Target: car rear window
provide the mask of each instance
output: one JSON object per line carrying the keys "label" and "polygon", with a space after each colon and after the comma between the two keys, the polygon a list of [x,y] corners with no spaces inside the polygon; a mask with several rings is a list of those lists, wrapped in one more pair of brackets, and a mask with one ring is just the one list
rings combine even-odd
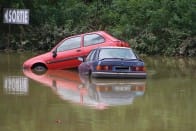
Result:
{"label": "car rear window", "polygon": [[96,44],[103,43],[105,41],[104,37],[100,36],[102,35],[94,34],[87,34],[89,35],[85,35],[84,38],[84,46],[88,46]]}
{"label": "car rear window", "polygon": [[128,59],[137,59],[136,56],[131,49],[116,48],[107,48],[105,49],[101,49],[99,55],[99,59],[109,58],[113,58]]}

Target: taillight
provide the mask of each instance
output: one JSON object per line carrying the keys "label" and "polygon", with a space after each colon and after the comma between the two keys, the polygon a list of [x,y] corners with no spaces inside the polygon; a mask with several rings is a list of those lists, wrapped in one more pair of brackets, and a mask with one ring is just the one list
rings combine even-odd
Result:
{"label": "taillight", "polygon": [[132,71],[144,71],[145,73],[146,69],[144,66],[134,66],[136,67],[131,67]]}
{"label": "taillight", "polygon": [[116,46],[121,47],[130,47],[130,46],[127,42],[121,41],[116,41]]}
{"label": "taillight", "polygon": [[134,85],[133,87],[132,85],[131,91],[145,91],[145,85]]}
{"label": "taillight", "polygon": [[97,86],[96,89],[96,91],[101,92],[107,92],[112,90],[113,89],[107,86]]}
{"label": "taillight", "polygon": [[118,45],[120,48],[121,44],[122,43],[117,43],[117,47]]}
{"label": "taillight", "polygon": [[122,41],[116,41],[116,46],[121,47],[123,47],[124,46]]}
{"label": "taillight", "polygon": [[125,47],[132,47],[127,43],[125,43]]}
{"label": "taillight", "polygon": [[104,71],[111,70],[111,66],[103,65],[98,65],[97,67],[96,65],[96,70],[100,71]]}

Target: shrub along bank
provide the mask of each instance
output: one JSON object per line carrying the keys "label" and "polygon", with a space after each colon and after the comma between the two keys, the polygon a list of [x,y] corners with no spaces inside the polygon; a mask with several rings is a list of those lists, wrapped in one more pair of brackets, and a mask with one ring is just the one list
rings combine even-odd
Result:
{"label": "shrub along bank", "polygon": [[[60,40],[65,37],[76,34],[98,30],[104,30],[118,38],[129,42],[134,49],[140,54],[155,55],[167,55],[174,56],[178,55],[191,56],[196,56],[196,4],[195,0],[122,0],[67,0],[69,1],[61,0],[12,0],[14,1],[0,0],[2,1],[0,5],[1,11],[0,38],[0,50],[8,49],[19,50],[41,50],[46,51],[50,49]],[[3,23],[3,8],[23,8],[30,9],[30,25],[9,25]]]}

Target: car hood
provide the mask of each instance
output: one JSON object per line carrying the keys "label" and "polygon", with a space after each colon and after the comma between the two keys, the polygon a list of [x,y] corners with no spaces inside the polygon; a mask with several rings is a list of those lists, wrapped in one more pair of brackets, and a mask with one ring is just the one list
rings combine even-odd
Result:
{"label": "car hood", "polygon": [[31,64],[33,62],[38,61],[36,62],[41,62],[45,63],[45,61],[46,61],[50,58],[52,57],[52,53],[50,52],[45,53],[40,55],[38,55],[29,59],[24,62],[25,65],[26,63]]}

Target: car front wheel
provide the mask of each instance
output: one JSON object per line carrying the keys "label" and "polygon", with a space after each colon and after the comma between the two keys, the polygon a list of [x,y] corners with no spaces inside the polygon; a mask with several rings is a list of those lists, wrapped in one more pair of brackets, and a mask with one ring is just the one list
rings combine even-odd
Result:
{"label": "car front wheel", "polygon": [[32,69],[33,71],[34,72],[40,74],[42,74],[46,72],[47,70],[46,66],[42,64],[37,64],[35,65],[34,65]]}

